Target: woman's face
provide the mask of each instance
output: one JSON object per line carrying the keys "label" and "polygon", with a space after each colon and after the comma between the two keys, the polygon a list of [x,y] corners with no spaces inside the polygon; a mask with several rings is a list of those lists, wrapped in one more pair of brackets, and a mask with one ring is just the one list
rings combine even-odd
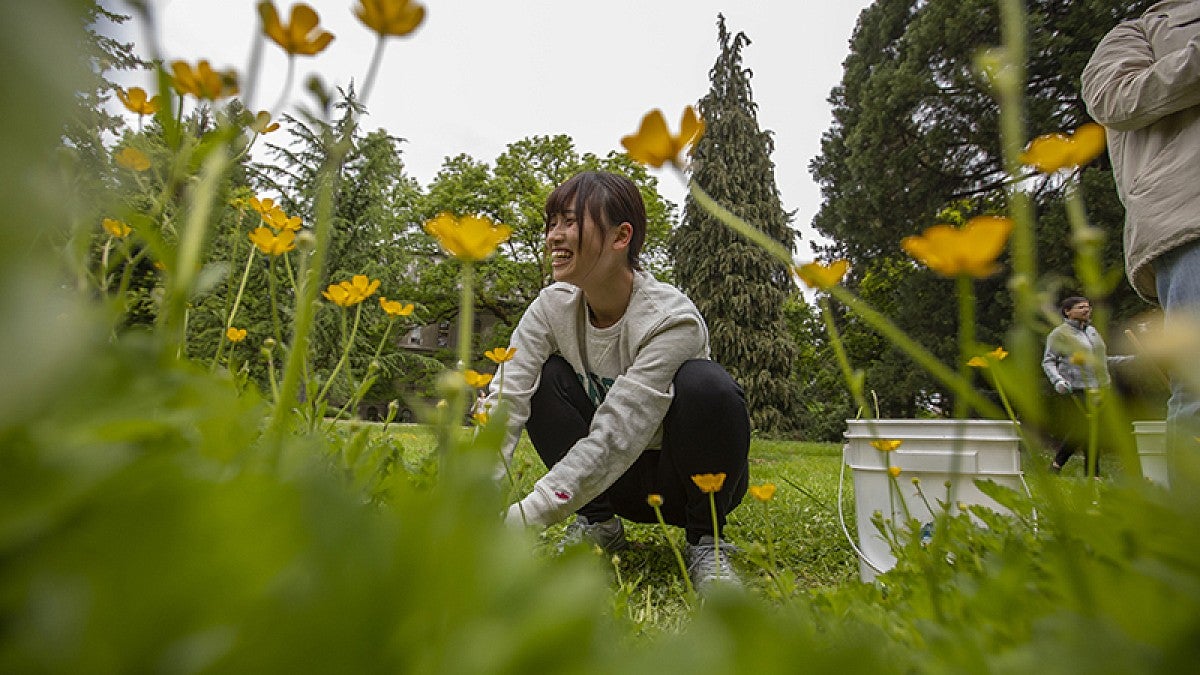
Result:
{"label": "woman's face", "polygon": [[599,240],[600,230],[589,218],[586,223],[571,209],[553,217],[546,227],[546,247],[550,257],[552,275],[555,281],[564,281],[578,286],[593,269],[602,244]]}
{"label": "woman's face", "polygon": [[1091,314],[1091,307],[1089,302],[1085,301],[1074,304],[1066,313],[1066,318],[1078,321],[1089,321]]}

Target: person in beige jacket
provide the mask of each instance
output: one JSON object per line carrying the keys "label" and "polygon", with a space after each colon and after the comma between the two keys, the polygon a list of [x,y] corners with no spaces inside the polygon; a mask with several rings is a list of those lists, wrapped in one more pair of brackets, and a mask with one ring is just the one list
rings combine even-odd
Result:
{"label": "person in beige jacket", "polygon": [[[1082,75],[1082,94],[1090,115],[1107,129],[1108,146],[1119,196],[1126,209],[1124,237],[1126,271],[1133,288],[1145,299],[1162,304],[1167,330],[1200,326],[1200,94],[1200,0],[1169,0],[1152,5],[1141,17],[1119,24],[1100,41]],[[1168,430],[1173,485],[1179,472],[1185,470],[1193,480],[1200,477],[1200,393],[1175,371],[1168,408]],[[1195,353],[1180,358],[1181,363],[1195,370]]]}

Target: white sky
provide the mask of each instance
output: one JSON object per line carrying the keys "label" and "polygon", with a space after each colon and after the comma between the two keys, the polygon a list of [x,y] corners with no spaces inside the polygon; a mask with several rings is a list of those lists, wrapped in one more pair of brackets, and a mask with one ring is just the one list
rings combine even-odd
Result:
{"label": "white sky", "polygon": [[[724,13],[730,33],[745,32],[752,42],[743,51],[743,64],[753,72],[752,85],[760,126],[775,133],[776,178],[785,210],[797,210],[794,224],[802,233],[796,257],[810,260],[811,221],[821,200],[807,168],[832,120],[826,97],[839,80],[852,29],[869,0],[606,0],[426,0],[426,21],[412,36],[389,39],[364,124],[408,140],[400,147],[408,173],[427,186],[445,157],[465,153],[490,164],[508,144],[532,135],[567,134],[579,151],[604,155],[620,148],[620,137],[635,132],[644,113],[660,107],[675,131],[684,105],[693,104],[709,90],[708,74],[718,54],[716,23],[718,11]],[[245,70],[259,23],[254,0],[149,0],[157,12],[159,42],[165,59],[209,60],[215,68]],[[285,110],[304,100],[302,84],[309,74],[318,73],[329,87],[363,82],[376,39],[352,14],[352,0],[308,0],[335,39],[326,51],[314,57],[298,57],[291,99]],[[275,44],[263,45],[262,66],[253,108],[272,106],[281,92],[288,57]],[[682,208],[684,188],[672,173],[659,171],[661,193]],[[146,42],[142,26],[133,26],[120,35],[142,47]],[[122,0],[103,1],[119,13],[134,14]],[[280,14],[286,22],[292,2],[276,0]],[[150,76],[128,83],[150,88]]]}

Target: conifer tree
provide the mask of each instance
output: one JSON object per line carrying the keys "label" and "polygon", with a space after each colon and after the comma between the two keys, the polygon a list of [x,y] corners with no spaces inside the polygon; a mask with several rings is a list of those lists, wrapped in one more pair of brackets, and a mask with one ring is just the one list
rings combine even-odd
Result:
{"label": "conifer tree", "polygon": [[[713,358],[724,366],[745,390],[753,428],[768,432],[784,432],[797,427],[798,393],[788,376],[798,351],[784,324],[783,307],[793,287],[788,267],[734,232],[688,197],[682,222],[675,234],[672,247],[677,284],[695,303],[708,322]],[[783,210],[774,176],[772,134],[759,128],[750,85],[750,71],[742,66],[742,48],[751,43],[743,32],[731,37],[722,16],[717,17],[721,51],[710,73],[711,90],[698,104],[707,129],[693,149],[691,179],[720,204],[792,250],[794,233],[789,224],[792,216]]]}

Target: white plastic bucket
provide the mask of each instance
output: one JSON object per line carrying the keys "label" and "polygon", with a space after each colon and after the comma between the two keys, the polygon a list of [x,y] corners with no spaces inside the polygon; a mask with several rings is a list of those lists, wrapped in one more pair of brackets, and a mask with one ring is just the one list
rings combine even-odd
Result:
{"label": "white plastic bucket", "polygon": [[1169,488],[1169,479],[1166,449],[1166,438],[1165,421],[1159,420],[1133,421],[1134,436],[1143,476],[1153,482]]}
{"label": "white plastic bucket", "polygon": [[[1008,511],[974,486],[975,479],[986,479],[1014,489],[1022,490],[1018,429],[1012,421],[928,419],[887,419],[883,420],[847,420],[844,462],[853,469],[858,540],[860,549],[860,577],[865,582],[873,581],[877,573],[891,569],[896,563],[887,543],[871,521],[875,511],[898,524],[904,521],[906,503],[911,515],[923,524],[932,522],[933,516],[911,480],[918,477],[921,489],[934,509],[939,509],[938,501],[950,503],[952,513],[957,512],[957,505],[983,505],[1000,512]],[[870,443],[877,440],[900,440],[902,445],[890,452],[882,452]],[[900,467],[901,472],[893,485],[888,472],[888,466]]]}

